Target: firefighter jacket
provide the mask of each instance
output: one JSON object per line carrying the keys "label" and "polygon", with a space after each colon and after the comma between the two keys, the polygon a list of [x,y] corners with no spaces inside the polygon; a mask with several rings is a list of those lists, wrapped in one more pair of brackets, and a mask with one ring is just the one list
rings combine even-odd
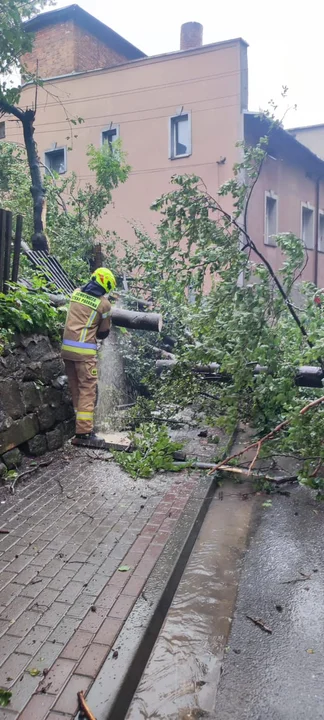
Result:
{"label": "firefighter jacket", "polygon": [[101,295],[100,297],[84,292],[85,288],[75,290],[72,295],[69,307],[64,331],[62,349],[62,356],[65,360],[84,361],[96,356],[97,352],[97,336],[103,335],[107,335],[111,324],[110,316],[111,306],[107,298]]}

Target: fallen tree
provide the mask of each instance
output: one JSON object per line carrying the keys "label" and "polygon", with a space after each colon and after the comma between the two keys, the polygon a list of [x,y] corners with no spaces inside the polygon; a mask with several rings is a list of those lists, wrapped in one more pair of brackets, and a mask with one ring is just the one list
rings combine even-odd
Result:
{"label": "fallen tree", "polygon": [[[310,366],[301,366],[296,370],[295,377],[295,382],[298,387],[319,388],[323,387],[324,371],[322,367]],[[217,363],[211,363],[207,365],[192,365],[189,369],[192,373],[204,377],[208,380],[215,380],[221,383],[231,382],[232,378],[229,374],[221,371],[221,365]],[[176,358],[172,359],[158,359],[156,362],[156,369],[158,376],[165,371],[170,371],[176,366],[178,362]],[[253,368],[253,376],[269,373],[269,367],[256,364]]]}
{"label": "fallen tree", "polygon": [[[258,459],[263,445],[268,442],[276,438],[274,437],[293,422],[293,418],[287,418],[276,426],[274,429],[259,439],[248,445],[241,450],[228,457],[223,461],[213,466],[210,470],[208,474],[211,474],[226,465],[232,460],[236,460],[250,450],[256,448],[255,454],[248,468],[248,474],[251,474]],[[324,395],[314,401],[310,402],[299,411],[299,415],[302,417],[311,410],[318,408],[324,401]],[[313,478],[318,473],[322,466],[323,463],[321,459],[317,465],[313,474]]]}
{"label": "fallen tree", "polygon": [[[121,343],[128,343],[125,352],[130,370],[142,378],[148,390],[147,401],[137,405],[146,418],[157,408],[164,418],[175,416],[179,409],[190,406],[211,425],[215,424],[231,434],[240,422],[253,427],[256,437],[263,437],[288,419],[284,433],[276,433],[272,441],[262,445],[262,454],[269,453],[271,457],[285,456],[303,459],[298,478],[324,492],[324,482],[318,469],[324,460],[323,430],[324,404],[320,401],[316,412],[299,413],[310,402],[315,402],[322,393],[324,374],[324,325],[323,321],[324,293],[310,283],[302,283],[301,277],[308,259],[303,243],[289,231],[275,237],[283,259],[281,269],[275,272],[262,252],[263,239],[251,237],[247,229],[248,207],[253,189],[263,170],[263,162],[267,155],[267,137],[262,137],[255,147],[243,146],[242,160],[235,168],[231,180],[212,198],[202,180],[195,176],[179,176],[172,179],[173,187],[169,193],[159,198],[153,206],[162,216],[155,237],[151,238],[141,230],[136,231],[139,244],[126,247],[125,273],[134,277],[131,291],[152,299],[152,306],[163,314],[164,329],[175,342],[168,348],[176,357],[157,356],[148,338],[135,335],[132,366],[132,336],[121,336]],[[229,193],[232,197],[232,215],[222,208],[220,198]],[[217,393],[205,393],[203,383],[217,383]],[[282,132],[277,124],[267,120],[270,133]],[[301,300],[296,301],[296,282]],[[160,340],[153,343],[165,349]],[[140,417],[135,407],[133,416]],[[210,291],[205,294],[206,282]]]}

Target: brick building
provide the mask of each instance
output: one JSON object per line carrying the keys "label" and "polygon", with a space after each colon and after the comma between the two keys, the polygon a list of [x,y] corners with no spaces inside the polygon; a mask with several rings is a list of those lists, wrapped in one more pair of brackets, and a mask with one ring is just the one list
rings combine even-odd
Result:
{"label": "brick building", "polygon": [[[248,79],[247,44],[240,38],[207,45],[202,45],[202,26],[198,23],[186,23],[181,30],[180,51],[149,57],[112,30],[76,5],[43,13],[26,23],[26,31],[35,33],[33,51],[24,58],[27,69],[38,72],[45,85],[39,89],[35,135],[44,165],[61,173],[75,171],[82,184],[92,178],[87,163],[87,148],[91,143],[97,146],[120,137],[132,169],[128,181],[114,193],[114,202],[103,219],[103,228],[113,230],[131,242],[134,235],[129,222],[140,223],[153,235],[157,216],[149,210],[150,204],[169,189],[172,174],[194,173],[202,177],[210,192],[216,196],[219,186],[231,178],[233,164],[241,159],[237,143],[245,138],[254,143],[267,129],[263,120],[248,111]],[[280,265],[280,254],[273,237],[276,233],[291,231],[303,238],[308,251],[308,261],[303,277],[324,286],[324,161],[292,135],[279,127],[272,135],[269,151],[249,208],[247,228],[276,268]],[[72,150],[68,151],[70,128],[67,117],[72,118],[82,117],[84,121],[78,128]],[[33,105],[36,89],[28,82],[23,89],[21,105]],[[12,141],[22,140],[19,126],[12,122],[6,126],[6,139]],[[228,197],[224,207],[232,209]]]}

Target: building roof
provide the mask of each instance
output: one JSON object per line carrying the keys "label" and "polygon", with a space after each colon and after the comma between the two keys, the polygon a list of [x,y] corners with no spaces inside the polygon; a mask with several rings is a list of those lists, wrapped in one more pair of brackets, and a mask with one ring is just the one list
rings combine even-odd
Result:
{"label": "building roof", "polygon": [[106,25],[84,10],[76,4],[39,14],[24,23],[24,27],[27,32],[33,32],[51,25],[72,20],[79,26],[86,30],[103,42],[103,43],[122,55],[129,60],[132,60],[147,57],[144,53]]}
{"label": "building roof", "polygon": [[275,157],[282,157],[292,162],[303,166],[307,172],[316,175],[314,176],[324,178],[324,161],[315,154],[307,147],[301,143],[292,135],[290,131],[285,130],[282,126],[278,125],[271,127],[271,122],[264,114],[247,111],[244,114],[244,134],[250,133],[254,137],[258,139],[267,135],[269,139],[267,147],[267,152]]}
{"label": "building roof", "polygon": [[291,133],[298,132],[313,130],[322,129],[324,128],[324,124],[317,124],[313,125],[303,126],[291,128],[287,129],[289,130],[287,131]]}

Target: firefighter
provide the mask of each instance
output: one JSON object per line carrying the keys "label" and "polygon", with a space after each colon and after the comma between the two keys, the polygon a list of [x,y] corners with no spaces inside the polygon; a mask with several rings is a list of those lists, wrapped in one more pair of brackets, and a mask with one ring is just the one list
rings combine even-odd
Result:
{"label": "firefighter", "polygon": [[92,275],[90,281],[80,289],[75,290],[72,294],[63,335],[62,352],[76,416],[76,434],[71,443],[79,445],[86,444],[101,446],[103,442],[94,432],[94,411],[96,402],[97,384],[97,341],[105,339],[109,334],[111,322],[110,317],[111,306],[105,294],[115,290],[116,281],[112,272],[106,268],[98,268]]}

